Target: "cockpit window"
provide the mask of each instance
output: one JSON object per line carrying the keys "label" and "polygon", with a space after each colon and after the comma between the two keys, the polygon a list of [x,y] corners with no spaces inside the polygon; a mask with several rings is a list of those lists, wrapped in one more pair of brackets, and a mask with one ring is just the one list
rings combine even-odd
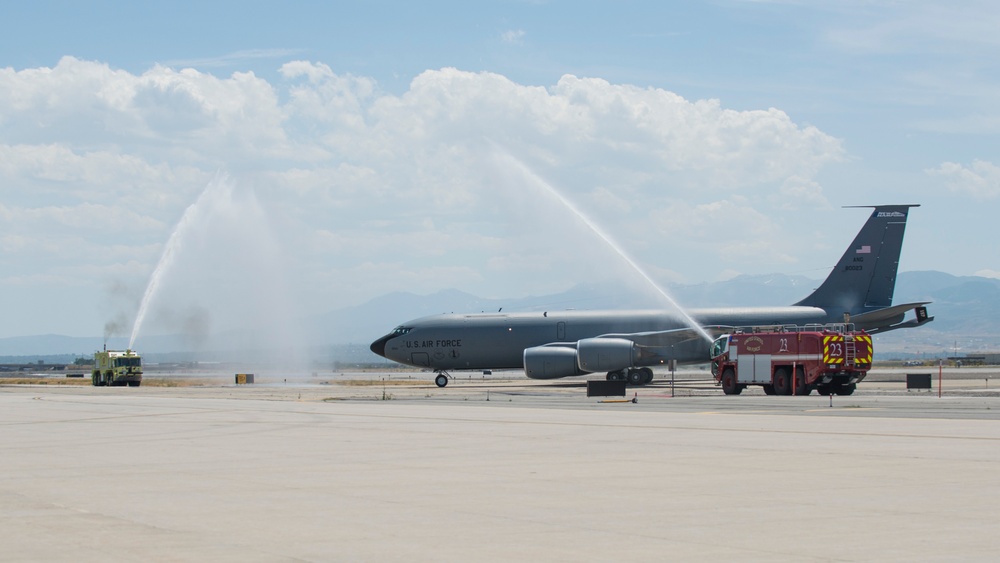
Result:
{"label": "cockpit window", "polygon": [[407,334],[411,329],[413,327],[409,327],[399,326],[393,330],[391,334],[394,336],[399,336]]}

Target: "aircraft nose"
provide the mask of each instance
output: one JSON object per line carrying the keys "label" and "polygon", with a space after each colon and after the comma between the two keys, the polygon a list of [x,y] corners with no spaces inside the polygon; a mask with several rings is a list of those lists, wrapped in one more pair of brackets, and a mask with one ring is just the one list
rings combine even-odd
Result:
{"label": "aircraft nose", "polygon": [[386,335],[373,342],[370,346],[371,351],[376,354],[382,357],[386,357],[385,352],[386,343],[391,339],[393,335]]}

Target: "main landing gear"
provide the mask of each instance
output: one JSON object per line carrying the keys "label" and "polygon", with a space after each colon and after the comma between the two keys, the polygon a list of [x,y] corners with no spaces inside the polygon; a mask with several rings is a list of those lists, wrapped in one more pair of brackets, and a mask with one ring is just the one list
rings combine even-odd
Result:
{"label": "main landing gear", "polygon": [[609,381],[626,381],[629,385],[636,386],[641,386],[652,382],[654,377],[653,371],[647,367],[642,368],[630,368],[609,372],[605,378]]}
{"label": "main landing gear", "polygon": [[443,388],[448,384],[449,378],[447,372],[441,371],[437,371],[438,375],[435,378],[435,383],[439,388]]}

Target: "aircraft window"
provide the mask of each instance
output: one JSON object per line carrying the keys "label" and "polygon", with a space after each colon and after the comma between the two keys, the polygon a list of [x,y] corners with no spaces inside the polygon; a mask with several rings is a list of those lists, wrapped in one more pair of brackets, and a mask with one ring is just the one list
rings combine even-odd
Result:
{"label": "aircraft window", "polygon": [[398,336],[407,334],[411,329],[411,327],[406,327],[400,326],[393,330],[391,334],[394,336]]}

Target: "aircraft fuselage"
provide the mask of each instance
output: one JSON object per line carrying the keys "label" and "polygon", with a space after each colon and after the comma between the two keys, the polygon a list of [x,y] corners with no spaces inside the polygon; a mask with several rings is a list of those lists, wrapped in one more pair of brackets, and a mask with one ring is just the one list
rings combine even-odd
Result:
{"label": "aircraft fuselage", "polygon": [[[618,333],[633,334],[687,328],[679,316],[666,311],[638,310],[634,311],[563,311],[559,312],[475,314],[447,314],[425,317],[405,323],[370,346],[374,353],[403,364],[440,370],[514,369],[524,367],[523,354],[526,349],[556,343],[572,343],[583,339]],[[816,307],[796,306],[728,308],[692,310],[690,315],[702,326],[748,326],[804,324],[833,322],[825,310]],[[672,348],[646,363],[652,366],[673,358],[682,363],[708,362],[710,342],[696,338]]]}

